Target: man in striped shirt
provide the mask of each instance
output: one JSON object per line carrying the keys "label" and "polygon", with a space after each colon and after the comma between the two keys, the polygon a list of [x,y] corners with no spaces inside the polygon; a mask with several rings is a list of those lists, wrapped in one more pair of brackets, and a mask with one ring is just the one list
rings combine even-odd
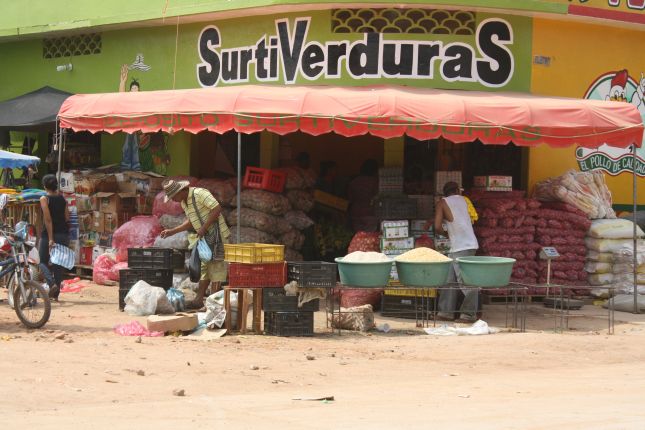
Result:
{"label": "man in striped shirt", "polygon": [[[188,181],[179,181],[169,180],[164,183],[164,191],[166,195],[166,200],[171,200],[180,203],[187,217],[186,221],[175,228],[162,231],[161,237],[165,238],[181,232],[193,229],[197,235],[192,237],[191,244],[195,244],[198,239],[215,234],[215,229],[219,228],[219,240],[223,243],[228,243],[230,231],[221,213],[221,206],[209,191],[203,188],[190,187]],[[208,286],[212,284],[212,292],[219,291],[222,282],[226,281],[227,273],[226,263],[216,257],[212,261],[201,263],[201,277],[197,294],[194,302],[188,307],[197,308],[202,308],[205,293]]]}

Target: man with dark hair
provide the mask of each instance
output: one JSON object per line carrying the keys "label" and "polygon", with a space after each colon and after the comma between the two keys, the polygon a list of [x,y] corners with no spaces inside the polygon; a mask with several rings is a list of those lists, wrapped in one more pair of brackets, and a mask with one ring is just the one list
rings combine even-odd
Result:
{"label": "man with dark hair", "polygon": [[[443,188],[443,197],[437,204],[435,210],[434,230],[436,234],[447,234],[450,240],[451,246],[448,256],[453,259],[453,269],[450,275],[449,282],[455,282],[460,279],[459,268],[455,258],[475,255],[479,246],[473,228],[466,200],[461,194],[462,190],[456,182],[447,182]],[[440,291],[438,307],[440,319],[453,320],[456,309],[457,296],[458,292],[453,289]],[[478,297],[478,290],[472,289],[462,289],[464,299],[460,310],[461,314],[460,319],[473,322],[477,319]]]}

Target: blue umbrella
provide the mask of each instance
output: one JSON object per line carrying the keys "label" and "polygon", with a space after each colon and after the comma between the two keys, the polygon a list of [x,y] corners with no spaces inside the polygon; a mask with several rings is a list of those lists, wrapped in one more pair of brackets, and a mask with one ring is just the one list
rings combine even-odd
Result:
{"label": "blue umbrella", "polygon": [[0,150],[0,168],[16,168],[27,167],[30,165],[37,165],[41,161],[39,157],[33,156],[24,155],[4,150]]}

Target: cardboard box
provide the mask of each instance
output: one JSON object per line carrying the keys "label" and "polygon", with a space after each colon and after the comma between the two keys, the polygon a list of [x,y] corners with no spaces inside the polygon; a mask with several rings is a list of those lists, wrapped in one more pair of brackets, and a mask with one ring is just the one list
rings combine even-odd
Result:
{"label": "cardboard box", "polygon": [[443,254],[448,254],[450,250],[451,244],[450,245],[450,240],[446,238],[438,238],[434,237],[435,250]]}
{"label": "cardboard box", "polygon": [[134,184],[136,188],[136,191],[145,194],[156,194],[163,190],[163,182],[167,179],[164,177],[151,172],[126,172],[125,175],[130,183]]}
{"label": "cardboard box", "polygon": [[398,221],[382,221],[381,225],[382,237],[386,239],[406,238],[410,236],[409,231],[409,221],[405,220]]}
{"label": "cardboard box", "polygon": [[384,254],[389,255],[399,255],[405,252],[414,248],[414,237],[406,237],[408,238],[390,239],[381,239],[381,249]]}
{"label": "cardboard box", "polygon": [[96,211],[95,210],[92,214],[92,226],[91,230],[98,233],[104,233],[104,220],[103,213]]}
{"label": "cardboard box", "polygon": [[112,247],[112,239],[113,235],[110,233],[101,233],[99,237],[99,246],[110,248]]}
{"label": "cardboard box", "polygon": [[117,179],[114,175],[89,175],[75,180],[75,189],[77,194],[90,195],[99,192],[117,192],[119,191]]}
{"label": "cardboard box", "polygon": [[138,194],[137,201],[137,208],[136,212],[139,214],[148,215],[152,214],[153,205],[155,200],[156,194]]}
{"label": "cardboard box", "polygon": [[124,192],[100,192],[94,195],[97,200],[98,209],[100,212],[107,213],[135,212],[137,207],[137,197],[136,193]]}
{"label": "cardboard box", "polygon": [[190,331],[197,327],[198,323],[197,314],[192,314],[178,313],[174,315],[152,315],[147,318],[147,329],[151,331],[169,332],[186,331]]}
{"label": "cardboard box", "polygon": [[78,213],[90,212],[93,211],[92,201],[91,197],[87,195],[77,194],[76,195],[76,205]]}
{"label": "cardboard box", "polygon": [[61,172],[60,176],[59,189],[64,193],[75,193],[75,185],[74,174],[70,172]]}
{"label": "cardboard box", "polygon": [[93,230],[94,225],[93,220],[93,213],[89,212],[90,213],[82,213],[78,214],[78,220],[79,228],[82,233],[88,232]]}
{"label": "cardboard box", "polygon": [[120,212],[118,213],[101,213],[102,217],[103,229],[102,233],[112,233],[118,229],[122,225],[131,219],[135,214],[134,212]]}
{"label": "cardboard box", "polygon": [[475,176],[473,179],[473,185],[476,187],[491,187],[498,188],[496,187],[507,188],[512,188],[512,176]]}

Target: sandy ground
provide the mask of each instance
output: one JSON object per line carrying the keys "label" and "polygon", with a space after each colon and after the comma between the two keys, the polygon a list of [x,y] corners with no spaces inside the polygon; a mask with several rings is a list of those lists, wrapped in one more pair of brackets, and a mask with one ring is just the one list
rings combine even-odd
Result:
{"label": "sandy ground", "polygon": [[[282,338],[253,335],[230,335],[208,342],[173,337],[136,339],[113,334],[113,325],[138,319],[117,311],[117,288],[92,286],[80,293],[63,294],[61,303],[54,305],[52,318],[44,330],[30,331],[23,328],[6,302],[0,303],[0,398],[0,429],[172,429],[213,428],[376,429],[421,428],[452,429],[645,429],[645,346],[645,316],[617,313],[615,335],[607,335],[606,311],[589,304],[570,321],[570,330],[560,335],[553,332],[553,319],[539,303],[529,306],[528,333],[507,332],[477,337],[439,337],[426,335],[413,321],[377,318],[379,323],[386,321],[395,329],[387,334],[377,332],[332,334],[325,327],[325,312],[316,313],[317,334],[312,338]],[[504,326],[504,305],[488,305],[483,316],[491,325]],[[335,401],[327,402],[296,399],[333,396]],[[185,389],[184,397],[172,395],[175,389]]]}

